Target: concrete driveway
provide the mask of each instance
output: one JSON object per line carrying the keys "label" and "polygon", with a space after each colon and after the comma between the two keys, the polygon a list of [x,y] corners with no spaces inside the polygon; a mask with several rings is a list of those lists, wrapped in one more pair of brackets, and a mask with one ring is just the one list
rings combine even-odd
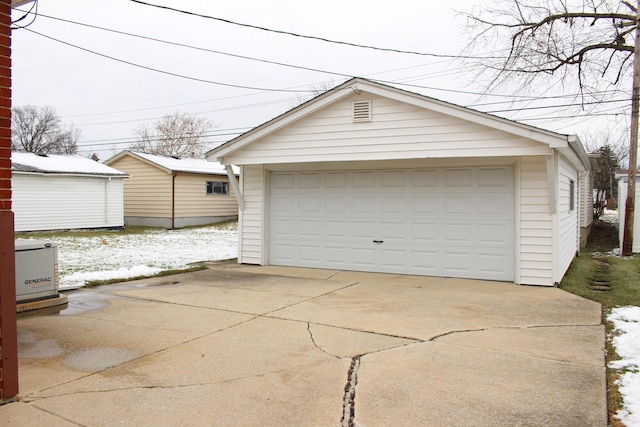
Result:
{"label": "concrete driveway", "polygon": [[90,426],[132,425],[309,426],[500,426],[602,426],[606,425],[604,334],[599,305],[556,289],[484,281],[255,266],[220,263],[198,272],[77,291],[69,295],[69,308],[59,313],[19,317],[20,401],[0,407],[0,422],[4,425]]}

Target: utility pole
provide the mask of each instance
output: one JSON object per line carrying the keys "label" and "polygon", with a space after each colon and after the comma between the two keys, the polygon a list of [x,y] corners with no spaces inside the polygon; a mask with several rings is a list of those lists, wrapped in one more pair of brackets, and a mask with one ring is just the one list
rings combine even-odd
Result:
{"label": "utility pole", "polygon": [[636,22],[634,58],[634,67],[632,89],[632,106],[629,155],[629,169],[627,189],[627,197],[625,205],[625,216],[623,236],[622,253],[623,257],[632,255],[633,249],[634,220],[635,212],[636,181],[637,167],[638,122],[640,115],[640,31],[637,5],[636,7]]}

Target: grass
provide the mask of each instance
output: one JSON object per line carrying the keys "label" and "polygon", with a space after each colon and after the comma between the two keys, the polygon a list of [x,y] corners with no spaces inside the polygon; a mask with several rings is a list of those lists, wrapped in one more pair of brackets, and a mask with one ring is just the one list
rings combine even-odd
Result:
{"label": "grass", "polygon": [[165,270],[160,272],[153,275],[146,275],[133,277],[129,278],[121,279],[99,280],[87,281],[84,286],[88,288],[93,287],[112,284],[138,280],[153,277],[160,277],[178,274],[198,271],[207,269],[208,267],[203,264],[199,264],[192,267],[185,269],[179,269]]}
{"label": "grass", "polygon": [[[610,254],[611,250],[618,247],[617,227],[599,220],[593,227],[586,249],[575,259],[559,286],[563,290],[600,303],[603,310],[603,319],[607,333],[606,346],[606,361],[608,366],[610,361],[618,359],[611,341],[614,332],[612,324],[606,320],[606,314],[613,308],[625,306],[640,306],[640,257],[621,257]],[[607,389],[609,425],[616,427],[623,426],[614,416],[622,406],[622,398],[618,390],[616,382],[619,377],[618,371],[607,367]],[[610,289],[605,291],[591,289],[593,279],[610,283]]]}

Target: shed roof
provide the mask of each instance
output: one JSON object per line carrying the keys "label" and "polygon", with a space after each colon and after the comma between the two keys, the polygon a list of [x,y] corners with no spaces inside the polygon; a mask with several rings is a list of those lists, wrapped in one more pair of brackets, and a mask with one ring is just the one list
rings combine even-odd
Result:
{"label": "shed roof", "polygon": [[[126,156],[130,156],[153,164],[169,172],[181,172],[203,174],[227,175],[227,173],[224,165],[217,162],[213,162],[202,159],[197,159],[189,158],[181,159],[173,157],[150,154],[125,150],[105,161],[106,164],[112,164],[116,161]],[[237,172],[234,168],[236,174]]]}
{"label": "shed roof", "polygon": [[12,172],[51,174],[86,175],[128,177],[126,173],[88,158],[78,155],[66,155],[56,154],[38,155],[33,153],[17,152],[13,151],[11,155],[12,165]]}

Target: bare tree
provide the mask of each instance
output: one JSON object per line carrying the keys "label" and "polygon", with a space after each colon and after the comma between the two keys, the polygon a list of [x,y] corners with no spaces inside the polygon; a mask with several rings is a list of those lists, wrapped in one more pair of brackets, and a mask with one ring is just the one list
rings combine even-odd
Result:
{"label": "bare tree", "polygon": [[13,107],[12,112],[12,150],[42,154],[52,153],[59,154],[76,154],[81,131],[70,126],[67,128],[63,127],[61,119],[53,107],[48,106],[42,107],[28,105],[21,107]]}
{"label": "bare tree", "polygon": [[488,43],[498,51],[497,55],[484,59],[482,67],[493,74],[490,86],[514,80],[525,88],[541,77],[553,77],[566,84],[577,83],[581,95],[593,95],[603,89],[604,85],[617,86],[632,79],[630,144],[629,149],[629,178],[622,250],[623,255],[630,255],[632,250],[635,186],[637,162],[638,120],[640,113],[640,32],[638,29],[638,7],[629,1],[609,0],[503,0],[491,9],[484,9],[467,15],[475,36],[472,44],[484,46]]}
{"label": "bare tree", "polygon": [[131,150],[154,154],[184,158],[202,158],[207,148],[205,140],[208,130],[212,127],[212,123],[204,118],[199,118],[183,113],[176,113],[166,116],[152,125],[144,124],[136,130],[139,140],[130,146]]}
{"label": "bare tree", "polygon": [[491,9],[483,9],[468,15],[470,27],[474,35],[474,44],[485,48],[488,44],[497,55],[493,54],[482,60],[483,68],[494,72],[493,84],[503,83],[507,80],[514,81],[524,87],[529,86],[535,79],[552,75],[565,82],[577,82],[581,91],[586,92],[602,89],[602,83],[618,84],[632,69],[635,44],[633,34],[637,17],[636,7],[625,1],[607,0],[503,0],[495,2]]}
{"label": "bare tree", "polygon": [[332,80],[330,81],[326,81],[322,83],[313,86],[310,93],[304,96],[298,94],[292,102],[292,108],[302,104],[330,90],[338,85]]}
{"label": "bare tree", "polygon": [[617,151],[615,146],[605,144],[597,149],[593,154],[597,155],[598,169],[593,171],[594,207],[594,219],[599,219],[607,205],[607,199],[617,197],[617,186],[615,176],[615,171],[620,168],[621,158],[621,152]]}

